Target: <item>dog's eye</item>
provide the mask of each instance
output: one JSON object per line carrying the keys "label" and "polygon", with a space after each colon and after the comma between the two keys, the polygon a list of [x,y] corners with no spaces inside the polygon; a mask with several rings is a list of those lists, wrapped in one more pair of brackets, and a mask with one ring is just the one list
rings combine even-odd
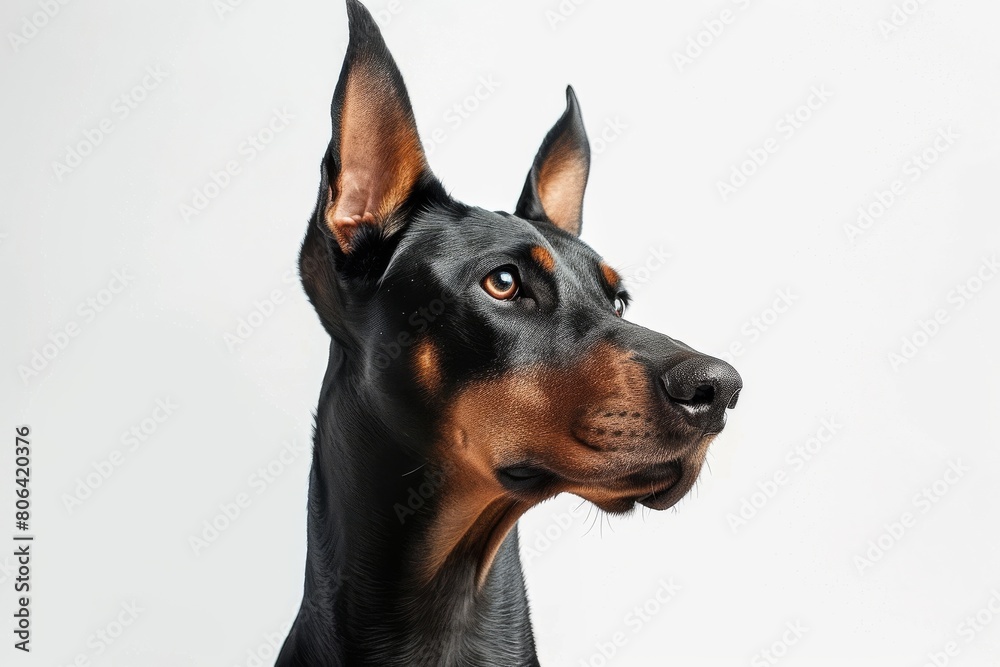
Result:
{"label": "dog's eye", "polygon": [[481,284],[484,290],[492,297],[499,300],[509,300],[514,298],[518,293],[520,286],[520,282],[515,268],[511,266],[506,266],[495,269],[482,280]]}
{"label": "dog's eye", "polygon": [[623,297],[616,297],[614,303],[614,308],[615,312],[618,317],[622,317],[624,313],[626,307],[626,303]]}

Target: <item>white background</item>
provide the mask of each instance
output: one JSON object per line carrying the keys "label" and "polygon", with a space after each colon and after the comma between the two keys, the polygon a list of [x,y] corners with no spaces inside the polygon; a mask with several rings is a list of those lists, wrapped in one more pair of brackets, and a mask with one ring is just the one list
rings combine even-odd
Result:
{"label": "white background", "polygon": [[[545,665],[923,665],[936,653],[939,665],[1000,666],[1000,582],[1000,428],[996,422],[1000,282],[987,267],[997,256],[999,5],[981,0],[908,2],[909,14],[895,14],[891,0],[631,2],[432,2],[371,0],[408,85],[424,142],[439,127],[447,140],[433,146],[431,166],[457,198],[490,209],[512,209],[541,138],[563,110],[566,83],[578,92],[595,152],[582,237],[629,277],[637,299],[627,317],[720,356],[736,345],[745,389],[695,491],[674,510],[608,519],[564,496],[531,511],[520,524],[539,655]],[[310,423],[326,361],[327,339],[292,273],[318,182],[318,164],[329,137],[328,107],[346,42],[346,13],[338,1],[244,2],[228,13],[208,0],[164,3],[72,1],[45,18],[38,0],[16,0],[0,9],[3,159],[0,249],[2,316],[2,513],[12,523],[13,429],[23,423],[33,428],[34,651],[27,657],[12,650],[12,558],[1,548],[3,664],[69,665],[80,656],[97,666],[270,665],[268,641],[293,617],[301,591]],[[188,541],[242,492],[252,503],[197,555]],[[241,168],[197,216],[180,213],[230,159]],[[251,336],[231,350],[225,338],[277,289],[279,302]],[[251,161],[243,142],[267,128],[275,109],[295,116]],[[55,167],[105,119],[113,129],[68,173]],[[118,449],[124,458],[87,498],[68,509],[66,501]],[[142,611],[110,646],[95,638],[133,601]],[[724,199],[718,188],[737,168],[754,173]],[[162,423],[149,421],[160,398],[178,406]],[[850,236],[861,206],[882,214]],[[157,428],[131,452],[122,433]],[[655,601],[663,580],[681,588],[667,603]],[[774,138],[764,165],[742,164]],[[815,453],[801,466],[788,453],[810,444]],[[282,471],[268,484],[253,475],[268,464]],[[167,76],[139,91],[148,68]],[[791,134],[782,119],[797,112],[802,120]],[[37,351],[42,371],[22,377]],[[53,348],[73,322],[78,335]],[[783,290],[792,305],[770,310]],[[122,118],[122,94],[137,106]],[[87,299],[106,301],[91,317]],[[653,249],[671,256],[658,268]]]}

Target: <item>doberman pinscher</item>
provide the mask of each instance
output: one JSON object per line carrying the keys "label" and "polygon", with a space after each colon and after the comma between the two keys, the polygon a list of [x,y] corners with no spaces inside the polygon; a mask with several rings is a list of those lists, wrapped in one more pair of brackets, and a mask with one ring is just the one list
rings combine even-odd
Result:
{"label": "doberman pinscher", "polygon": [[673,506],[696,482],[710,441],[723,429],[727,408],[734,407],[743,382],[732,366],[622,318],[628,299],[619,275],[578,237],[591,153],[577,100],[569,87],[566,110],[543,140],[513,214],[489,211],[453,200],[428,167],[403,80],[370,13],[356,0],[348,0],[350,42],[332,104],[332,137],[322,163],[318,201],[300,252],[302,285],[332,340],[317,411],[308,506],[308,540],[303,603],[277,661],[277,666],[537,666],[515,524],[527,509],[561,492],[576,494],[611,514],[627,513],[638,504],[660,510]]}

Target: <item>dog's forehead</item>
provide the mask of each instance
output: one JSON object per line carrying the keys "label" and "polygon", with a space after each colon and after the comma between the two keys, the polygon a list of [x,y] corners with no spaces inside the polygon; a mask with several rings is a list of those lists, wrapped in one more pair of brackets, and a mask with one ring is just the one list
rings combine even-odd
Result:
{"label": "dog's forehead", "polygon": [[507,257],[515,258],[528,256],[551,271],[585,272],[591,274],[603,265],[602,257],[584,242],[549,223],[525,219],[503,211],[489,211],[472,206],[461,210],[429,211],[415,217],[398,249],[408,262],[426,260],[457,273],[482,259]]}

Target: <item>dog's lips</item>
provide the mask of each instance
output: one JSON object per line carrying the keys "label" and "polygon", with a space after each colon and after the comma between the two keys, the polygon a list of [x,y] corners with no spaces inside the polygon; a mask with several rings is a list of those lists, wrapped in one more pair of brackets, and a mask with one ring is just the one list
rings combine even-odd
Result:
{"label": "dog's lips", "polygon": [[687,491],[681,483],[684,477],[684,468],[680,462],[675,462],[661,467],[654,486],[650,485],[653,490],[646,494],[635,498],[635,502],[652,509],[659,510],[664,510],[676,504]]}
{"label": "dog's lips", "polygon": [[648,508],[661,511],[670,508],[678,502],[684,494],[680,494],[674,493],[676,486],[676,482],[668,485],[664,488],[637,499],[636,502]]}
{"label": "dog's lips", "polygon": [[521,493],[535,493],[542,492],[549,488],[556,478],[552,472],[543,466],[531,463],[523,463],[518,465],[500,468],[496,473],[501,485],[509,491]]}

